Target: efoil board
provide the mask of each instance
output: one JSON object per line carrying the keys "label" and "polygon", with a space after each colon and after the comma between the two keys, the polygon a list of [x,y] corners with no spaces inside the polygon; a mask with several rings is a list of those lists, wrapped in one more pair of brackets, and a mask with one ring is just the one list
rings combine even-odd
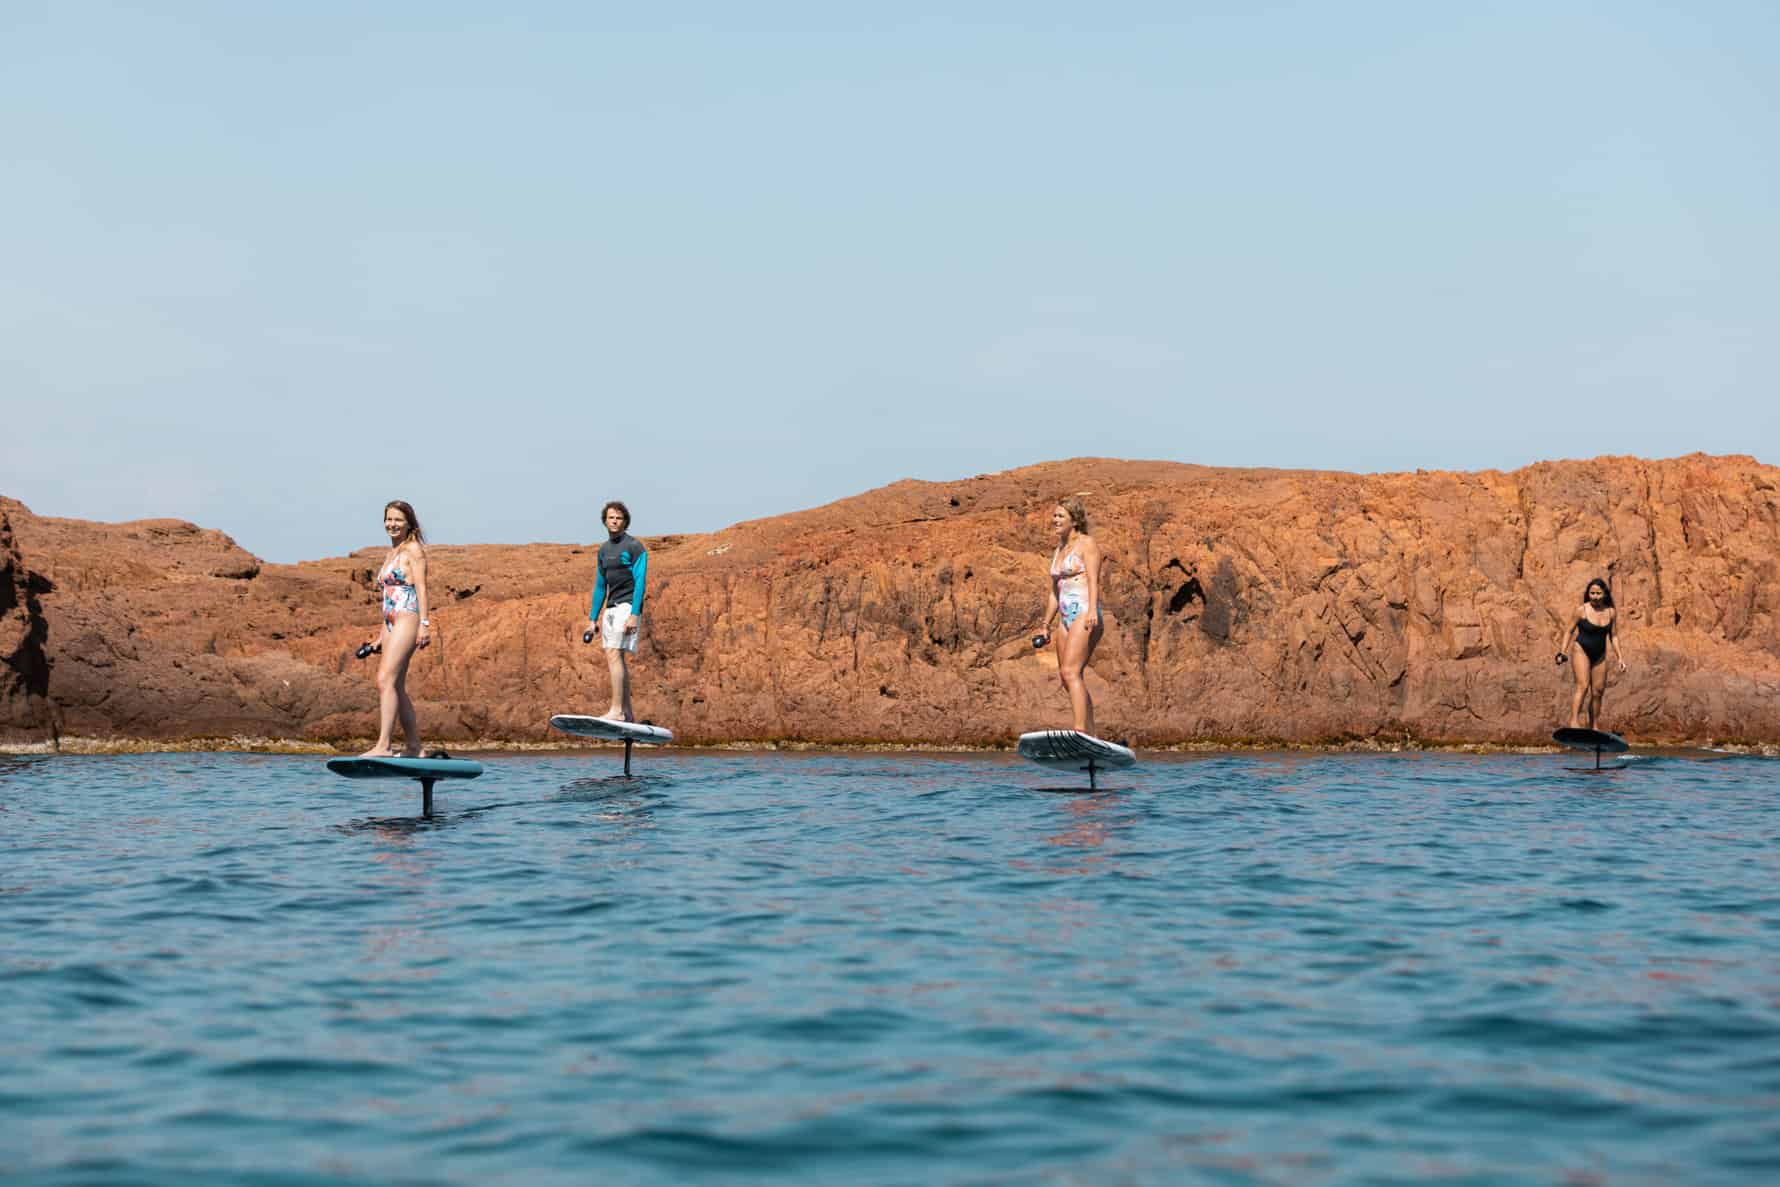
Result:
{"label": "efoil board", "polygon": [[1018,751],[1021,756],[1039,765],[1054,769],[1086,772],[1130,768],[1137,761],[1134,752],[1123,746],[1075,730],[1042,730],[1022,734],[1018,743]]}
{"label": "efoil board", "polygon": [[331,772],[351,779],[375,779],[410,778],[426,780],[479,777],[483,772],[482,764],[469,760],[432,758],[376,757],[350,757],[329,759],[326,765]]}
{"label": "efoil board", "polygon": [[665,744],[673,741],[672,730],[646,723],[618,721],[610,718],[565,714],[552,716],[549,722],[551,727],[576,736],[606,740],[654,744]]}
{"label": "efoil board", "polygon": [[1610,732],[1577,727],[1557,729],[1552,736],[1554,741],[1573,749],[1591,752],[1597,751],[1622,754],[1630,748],[1623,738]]}

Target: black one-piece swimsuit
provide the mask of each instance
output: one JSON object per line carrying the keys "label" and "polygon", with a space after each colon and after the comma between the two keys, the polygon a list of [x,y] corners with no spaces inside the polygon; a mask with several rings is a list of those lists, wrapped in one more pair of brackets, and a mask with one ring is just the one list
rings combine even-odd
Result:
{"label": "black one-piece swimsuit", "polygon": [[1592,665],[1598,663],[1604,658],[1606,650],[1606,641],[1612,625],[1603,626],[1595,624],[1583,617],[1577,620],[1577,641]]}

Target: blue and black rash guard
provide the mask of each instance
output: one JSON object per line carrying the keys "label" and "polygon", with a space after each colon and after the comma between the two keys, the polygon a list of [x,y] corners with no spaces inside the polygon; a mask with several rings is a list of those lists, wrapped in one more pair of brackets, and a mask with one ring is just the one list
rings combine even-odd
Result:
{"label": "blue and black rash guard", "polygon": [[590,618],[596,622],[606,606],[629,602],[632,614],[641,617],[644,599],[647,553],[642,544],[626,532],[615,539],[609,539],[598,549],[596,582],[593,590]]}

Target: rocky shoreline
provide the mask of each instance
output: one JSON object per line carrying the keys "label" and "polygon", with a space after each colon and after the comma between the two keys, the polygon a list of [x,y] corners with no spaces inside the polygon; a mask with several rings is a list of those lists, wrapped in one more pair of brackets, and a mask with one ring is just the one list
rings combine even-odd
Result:
{"label": "rocky shoreline", "polygon": [[[1001,749],[1021,732],[1067,720],[1053,659],[1026,641],[1045,604],[1046,514],[1060,494],[1082,494],[1105,553],[1106,636],[1089,675],[1103,733],[1144,749],[1543,747],[1569,710],[1570,675],[1552,665],[1553,648],[1590,577],[1612,580],[1630,672],[1612,679],[1602,724],[1638,743],[1727,739],[1758,750],[1780,740],[1780,471],[1747,457],[1546,462],[1512,472],[1357,475],[1083,458],[946,483],[907,481],[818,508],[693,536],[649,536],[646,507],[636,525],[651,551],[649,611],[636,667],[636,709],[691,747]],[[9,750],[122,744],[214,750],[222,738],[285,739],[314,753],[353,752],[375,730],[372,670],[351,654],[379,623],[370,581],[380,550],[291,565],[265,563],[221,533],[171,519],[104,524],[48,517],[0,497],[0,744]],[[427,745],[571,749],[544,725],[552,713],[595,710],[605,703],[605,664],[579,641],[593,571],[589,544],[434,546],[434,646],[417,656],[410,678]]]}
{"label": "rocky shoreline", "polygon": [[[53,741],[29,743],[0,743],[0,756],[89,756],[182,753],[342,756],[357,754],[371,746],[371,737],[332,744],[301,739],[235,737],[223,738],[191,738],[174,741],[133,738],[62,738]],[[1414,741],[1314,743],[1196,741],[1146,748],[1145,753],[1203,756],[1285,754],[1293,755],[1398,754],[1530,755],[1565,753],[1565,748],[1554,744],[1432,743]],[[897,742],[836,744],[789,740],[764,740],[653,747],[649,750],[711,754],[732,753],[917,754],[1012,754],[1015,745],[939,746]],[[481,739],[451,743],[454,755],[539,754],[546,755],[617,749],[621,743],[597,740],[542,742]],[[1649,740],[1633,748],[1632,753],[1780,757],[1780,743],[1745,743],[1708,740]]]}

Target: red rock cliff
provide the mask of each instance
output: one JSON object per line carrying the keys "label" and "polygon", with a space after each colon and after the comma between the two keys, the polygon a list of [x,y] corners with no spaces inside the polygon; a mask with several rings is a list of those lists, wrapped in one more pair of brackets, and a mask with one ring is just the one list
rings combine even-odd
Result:
{"label": "red rock cliff", "polygon": [[0,498],[0,742],[37,742],[53,740],[56,734],[55,710],[48,696],[49,666],[44,647],[48,627],[38,598],[47,588],[47,582],[27,569],[12,530],[11,513],[22,510],[18,503]]}
{"label": "red rock cliff", "polygon": [[[693,743],[751,739],[1002,744],[1023,729],[1068,723],[1053,661],[1026,642],[1046,603],[1047,511],[1058,496],[1082,492],[1109,561],[1104,583],[1107,633],[1089,676],[1103,732],[1144,746],[1196,740],[1537,742],[1568,712],[1570,676],[1552,657],[1591,576],[1612,580],[1630,674],[1613,680],[1604,723],[1642,739],[1780,741],[1774,698],[1780,691],[1780,471],[1744,457],[1652,461],[1622,458],[1541,464],[1513,472],[1372,475],[1207,468],[1166,463],[1081,459],[949,483],[903,482],[828,506],[696,536],[651,538],[650,600],[636,680],[637,711]],[[48,583],[41,602],[53,675],[47,689],[68,735],[167,738],[244,734],[342,740],[374,734],[371,669],[350,654],[379,624],[369,580],[382,551],[290,566],[262,564],[221,534],[166,520],[104,525],[35,517],[14,502],[10,516],[24,561]],[[593,548],[543,544],[433,548],[435,646],[416,658],[410,680],[429,740],[545,740],[551,712],[596,712],[607,703],[599,650],[582,645]]]}

